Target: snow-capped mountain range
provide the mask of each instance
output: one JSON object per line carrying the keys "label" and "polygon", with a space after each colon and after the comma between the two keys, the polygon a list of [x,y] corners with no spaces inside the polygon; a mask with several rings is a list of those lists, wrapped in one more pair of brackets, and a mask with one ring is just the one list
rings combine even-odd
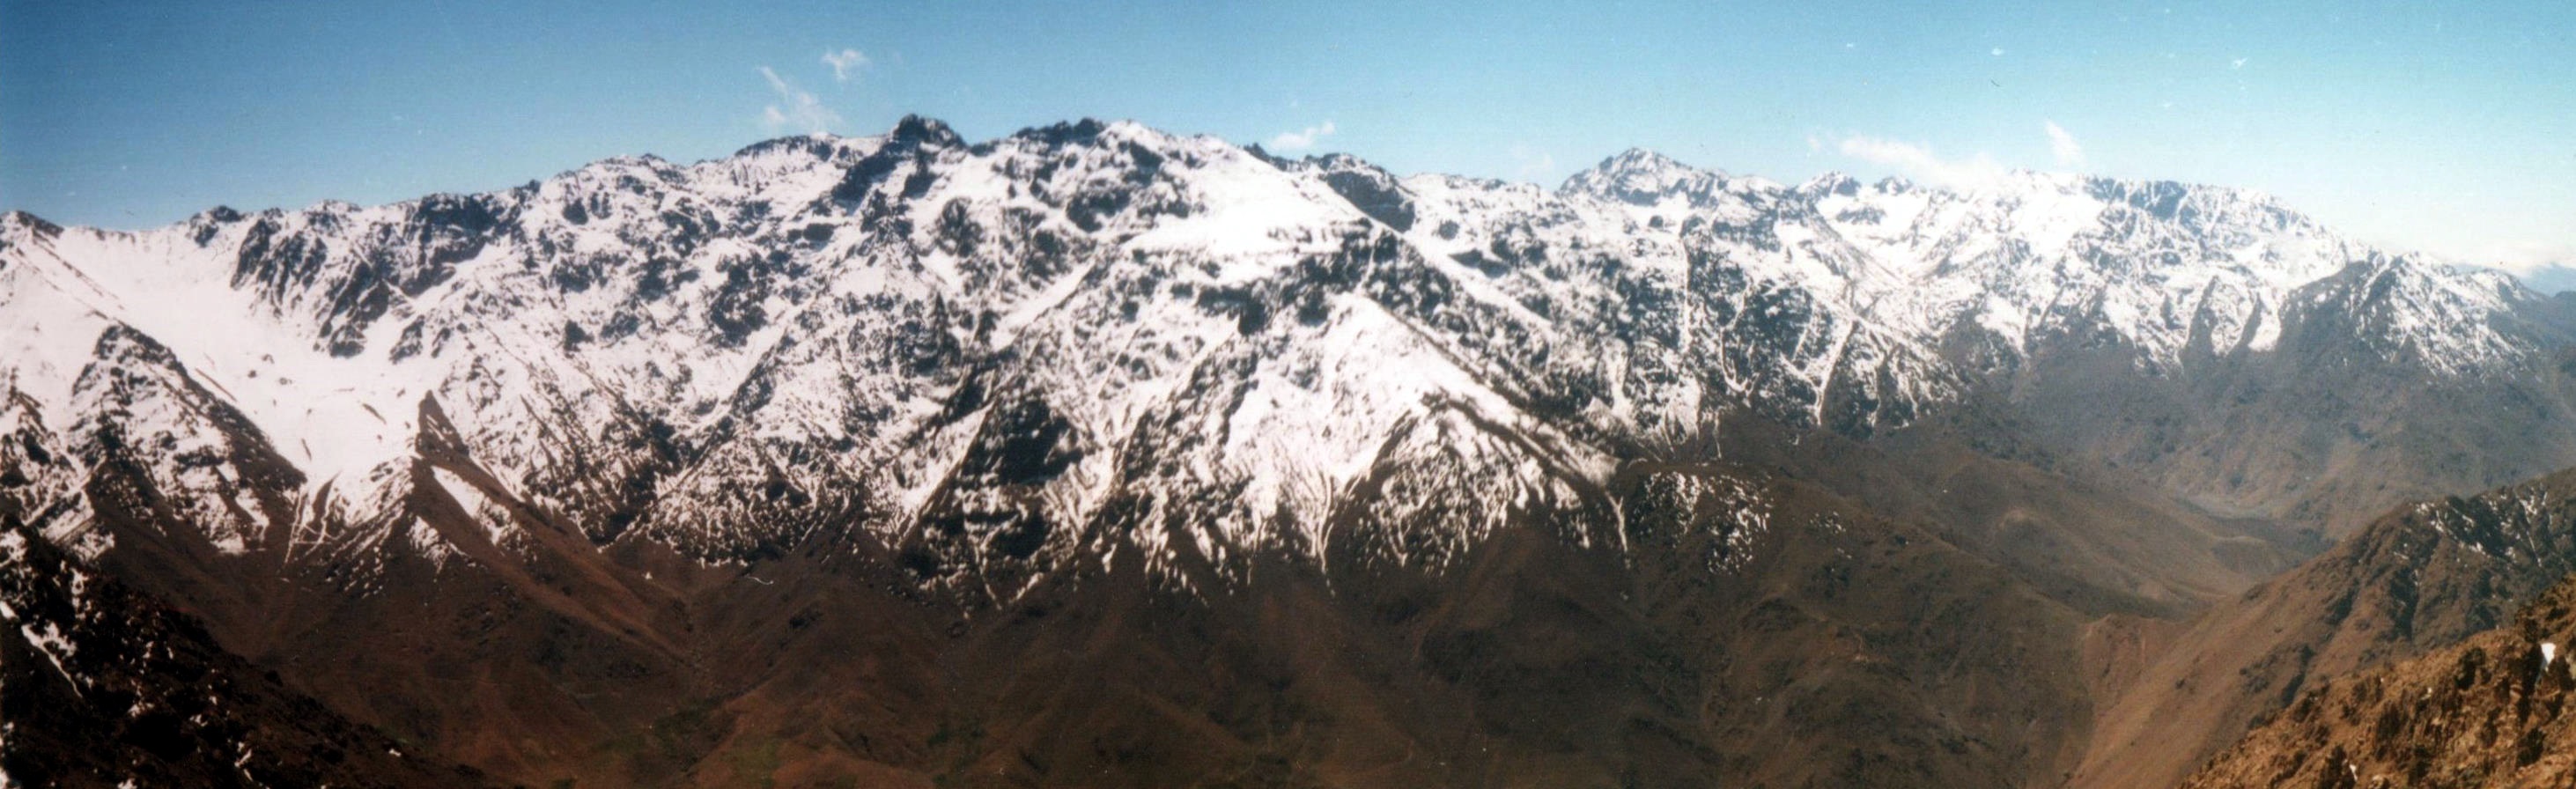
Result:
{"label": "snow-capped mountain range", "polygon": [[[1794,186],[1691,167],[1645,150],[1615,155],[1555,188],[1439,175],[1397,176],[1346,155],[1287,161],[1216,139],[1085,120],[970,144],[938,122],[911,117],[883,136],[782,138],[696,165],[619,157],[501,192],[246,214],[217,208],[167,228],[133,233],[58,227],[21,213],[0,220],[0,510],[91,556],[115,549],[97,514],[109,506],[196,531],[217,554],[368,569],[394,556],[491,564],[517,552],[660,545],[705,562],[744,560],[822,529],[857,527],[884,538],[920,578],[999,595],[1068,561],[1130,549],[1192,583],[1240,576],[1253,552],[1436,566],[1508,521],[1552,523],[1586,544],[1623,541],[1616,505],[1598,491],[1626,462],[1665,458],[1738,418],[1865,438],[1903,429],[1982,397],[2006,402],[2076,352],[2144,382],[2187,380],[2309,347],[2361,354],[2430,382],[2516,380],[2553,364],[2566,339],[2545,298],[2497,272],[2461,269],[2347,240],[2260,193],[2027,172],[1970,192],[1828,175]],[[1779,529],[1750,494],[1722,497],[1737,523]],[[137,470],[148,485],[99,484],[106,464]]]}

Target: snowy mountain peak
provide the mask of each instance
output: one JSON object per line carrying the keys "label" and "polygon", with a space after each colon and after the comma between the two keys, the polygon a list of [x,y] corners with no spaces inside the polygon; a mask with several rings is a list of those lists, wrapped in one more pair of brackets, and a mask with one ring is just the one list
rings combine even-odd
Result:
{"label": "snowy mountain peak", "polygon": [[1590,170],[1612,176],[1668,177],[1685,176],[1709,171],[1690,166],[1660,152],[1649,149],[1633,147],[1607,157]]}
{"label": "snowy mountain peak", "polygon": [[1810,199],[1819,199],[1829,196],[1853,197],[1864,187],[1856,178],[1839,171],[1829,171],[1818,175],[1796,187],[1796,191]]}
{"label": "snowy mountain peak", "polygon": [[935,147],[960,147],[966,143],[944,122],[918,115],[907,114],[886,135],[889,141],[895,144],[917,145]]}
{"label": "snowy mountain peak", "polygon": [[2164,181],[2126,180],[2094,177],[2077,180],[2088,197],[2110,204],[2125,206],[2160,220],[2185,224],[2231,225],[2256,230],[2307,232],[2323,231],[2312,220],[2291,210],[2270,195],[2259,190]]}
{"label": "snowy mountain peak", "polygon": [[1293,161],[1272,159],[1273,163],[1291,171],[1312,174],[1320,178],[1354,207],[1398,232],[1411,230],[1417,218],[1411,194],[1399,178],[1369,162],[1347,154],[1330,153]]}
{"label": "snowy mountain peak", "polygon": [[61,227],[27,212],[12,210],[0,215],[0,249],[30,243],[43,238],[50,238],[63,232]]}
{"label": "snowy mountain peak", "polygon": [[1638,205],[1650,205],[1671,197],[1679,197],[1696,204],[1714,203],[1731,187],[1731,179],[1722,172],[1693,167],[1658,152],[1640,148],[1632,148],[1607,158],[1595,166],[1571,175],[1559,188],[1560,194],[1585,195]]}

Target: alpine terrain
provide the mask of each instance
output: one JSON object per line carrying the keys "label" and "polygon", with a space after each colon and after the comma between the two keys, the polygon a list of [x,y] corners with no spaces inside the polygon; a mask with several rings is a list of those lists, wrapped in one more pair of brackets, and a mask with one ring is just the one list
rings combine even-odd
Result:
{"label": "alpine terrain", "polygon": [[[2566,477],[2452,499],[2576,465],[2576,296],[2544,297],[2507,276],[2354,241],[2250,190],[2025,172],[1970,190],[1828,175],[1794,185],[1693,167],[1641,149],[1615,155],[1554,188],[1440,175],[1399,176],[1347,155],[1287,159],[1220,140],[1086,119],[977,142],[917,116],[878,136],[780,138],[697,164],[619,157],[498,192],[248,213],[220,207],[144,233],[62,227],[20,212],[0,218],[1,770],[25,785],[1032,786],[2171,786],[2262,719],[2264,743],[2305,736],[2351,686],[2328,677],[2473,640],[2489,657],[2444,698],[2479,699],[2519,658],[2481,637],[2576,566]],[[2496,698],[2555,706],[2547,678]]]}

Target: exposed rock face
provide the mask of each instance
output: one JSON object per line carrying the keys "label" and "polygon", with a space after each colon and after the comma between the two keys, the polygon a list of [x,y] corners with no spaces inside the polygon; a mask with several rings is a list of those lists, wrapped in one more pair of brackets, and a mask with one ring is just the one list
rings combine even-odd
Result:
{"label": "exposed rock face", "polygon": [[217,646],[197,623],[83,564],[27,530],[10,525],[0,536],[0,712],[7,724],[0,740],[0,775],[28,787],[207,786],[302,786],[463,787],[488,785],[482,775],[439,762],[422,750],[350,721]]}
{"label": "exposed rock face", "polygon": [[2141,670],[2130,691],[2105,706],[2076,785],[2118,787],[2166,787],[2211,754],[2235,741],[2255,722],[2303,700],[2321,682],[2449,646],[2512,622],[2512,613],[2576,570],[2576,472],[2564,472],[2470,497],[2454,497],[2402,507],[2320,557],[2232,601],[2218,604],[2177,635],[2159,659]]}
{"label": "exposed rock face", "polygon": [[2576,636],[2576,577],[2533,600],[2508,624],[2477,634],[2458,644],[2394,664],[2319,684],[2204,766],[2182,786],[2196,788],[2288,786],[2565,787],[2576,778],[2576,710],[2568,709],[2576,684],[2563,648]]}

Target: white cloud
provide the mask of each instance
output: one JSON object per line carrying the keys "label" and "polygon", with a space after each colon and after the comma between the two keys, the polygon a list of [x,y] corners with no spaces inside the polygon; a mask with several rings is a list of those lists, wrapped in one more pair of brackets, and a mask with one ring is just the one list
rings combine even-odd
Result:
{"label": "white cloud", "polygon": [[773,133],[791,128],[798,129],[808,133],[821,133],[842,122],[840,116],[822,104],[814,94],[794,87],[769,67],[763,65],[759,70],[777,96],[779,102],[766,106],[763,113],[763,123]]}
{"label": "white cloud", "polygon": [[1337,129],[1332,121],[1327,120],[1320,124],[1297,131],[1279,133],[1268,142],[1267,147],[1282,151],[1296,151],[1311,148],[1322,138],[1334,134]]}
{"label": "white cloud", "polygon": [[873,64],[862,52],[853,48],[846,48],[836,52],[825,52],[822,57],[822,62],[830,66],[836,82],[846,82],[859,72]]}
{"label": "white cloud", "polygon": [[1523,181],[1535,181],[1555,174],[1558,168],[1552,154],[1524,143],[1517,143],[1512,146],[1511,154],[1516,166],[1516,176]]}
{"label": "white cloud", "polygon": [[2230,70],[2241,70],[2247,63],[2250,58],[2239,57],[2231,60]]}
{"label": "white cloud", "polygon": [[2491,242],[2470,248],[2465,256],[2471,264],[2490,265],[2521,275],[2528,276],[2555,268],[2563,271],[2576,267],[2576,242],[2519,241],[2515,242]]}
{"label": "white cloud", "polygon": [[2058,165],[2070,167],[2083,165],[2085,158],[2084,151],[2073,135],[2052,121],[2044,121],[2044,129],[2049,138],[2052,153]]}
{"label": "white cloud", "polygon": [[1893,167],[1918,181],[1955,189],[1975,189],[1993,184],[2006,176],[2006,170],[1982,152],[1966,160],[1943,159],[1921,145],[1877,138],[1854,136],[1842,141],[1839,147],[1844,155]]}

